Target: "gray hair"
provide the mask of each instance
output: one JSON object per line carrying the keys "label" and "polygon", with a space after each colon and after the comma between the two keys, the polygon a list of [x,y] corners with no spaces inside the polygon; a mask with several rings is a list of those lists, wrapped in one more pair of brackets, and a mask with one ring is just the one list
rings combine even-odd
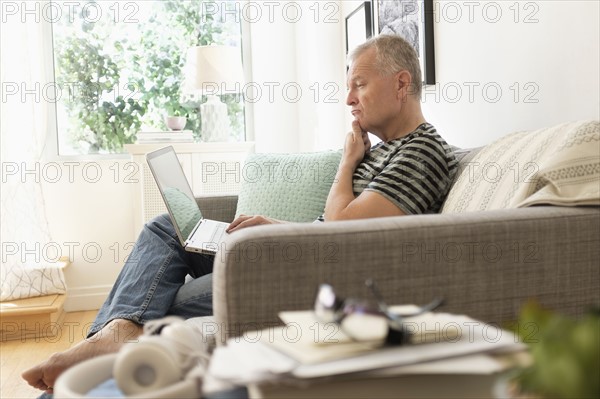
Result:
{"label": "gray hair", "polygon": [[399,36],[383,34],[375,36],[358,46],[349,54],[348,59],[349,63],[353,62],[360,56],[370,49],[375,47],[376,57],[376,67],[382,75],[387,75],[396,73],[405,70],[409,72],[412,78],[412,87],[411,94],[414,94],[417,99],[421,99],[422,85],[422,76],[418,56],[416,50],[406,40]]}

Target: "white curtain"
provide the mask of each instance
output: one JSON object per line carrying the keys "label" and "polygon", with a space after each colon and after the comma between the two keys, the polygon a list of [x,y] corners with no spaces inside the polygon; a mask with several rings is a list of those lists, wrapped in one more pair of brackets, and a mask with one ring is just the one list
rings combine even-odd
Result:
{"label": "white curtain", "polygon": [[[49,74],[51,39],[45,19],[37,20],[31,15],[18,14],[6,15],[1,27],[0,77],[2,85],[1,112],[0,116],[1,138],[0,147],[2,168],[1,209],[0,225],[2,245],[2,259],[0,272],[1,286],[0,297],[1,301],[66,292],[63,271],[48,261],[48,257],[42,250],[51,240],[45,212],[42,184],[43,155],[50,125],[48,116],[52,106],[51,92],[45,90],[53,79]],[[25,170],[34,172],[23,174]]]}

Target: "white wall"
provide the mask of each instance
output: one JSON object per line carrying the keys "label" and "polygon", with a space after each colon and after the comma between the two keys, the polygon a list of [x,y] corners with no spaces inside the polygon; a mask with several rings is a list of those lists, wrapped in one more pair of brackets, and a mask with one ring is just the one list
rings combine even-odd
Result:
{"label": "white wall", "polygon": [[[482,145],[513,131],[539,128],[575,119],[600,119],[599,82],[599,14],[599,2],[592,1],[476,2],[470,18],[466,2],[436,2],[436,12],[440,22],[435,25],[435,39],[437,86],[427,89],[423,100],[426,116],[450,142],[463,146]],[[462,11],[462,17],[456,22],[458,15],[455,10]],[[469,85],[474,88],[470,98]]]}
{"label": "white wall", "polygon": [[267,18],[269,9],[261,0],[253,3],[263,11],[263,17],[250,22],[253,83],[263,88],[268,83],[274,86],[274,96],[270,99],[265,88],[259,101],[254,104],[256,151],[261,152],[293,152],[340,148],[344,130],[345,94],[343,50],[340,46],[343,36],[343,16],[341,4],[337,1],[319,2],[276,2],[271,19]]}
{"label": "white wall", "polygon": [[[518,23],[514,22],[514,2],[469,2],[476,5],[471,23],[466,2],[436,2],[439,17],[435,29],[437,86],[428,88],[424,96],[423,106],[426,116],[451,143],[465,147],[483,144],[512,131],[538,128],[574,119],[599,118],[599,7],[596,1],[541,1],[520,3]],[[257,152],[313,151],[340,147],[350,119],[345,104],[344,17],[361,2],[338,2],[337,24],[326,23],[324,4],[333,2],[321,2],[320,17],[315,24],[310,2],[302,2],[303,18],[297,23],[288,22],[276,8],[273,23],[266,18],[251,24],[253,82],[264,88],[262,95],[254,105],[254,128]],[[88,183],[80,173],[76,183],[64,182],[45,184],[44,188],[51,232],[55,242],[79,242],[73,265],[66,272],[70,291],[68,310],[91,308],[107,293],[123,263],[124,247],[134,239],[131,188],[122,178],[126,160],[99,162],[104,177],[98,183]],[[102,257],[94,263],[82,255],[82,246],[96,242],[102,249]],[[285,100],[282,87],[290,83],[299,85],[303,91],[297,103]],[[481,13],[488,6],[488,19],[495,16],[488,3],[499,4],[503,17],[496,23],[487,22]],[[451,3],[460,7],[462,18],[454,23],[456,15],[443,5]],[[324,96],[339,86],[334,104],[325,102]],[[496,103],[491,102],[495,87],[501,87],[502,94]],[[268,98],[267,85],[276,84],[273,101]],[[319,101],[314,101],[315,90],[310,89],[316,82],[319,89]],[[522,23],[527,15],[539,21],[529,24]],[[114,169],[121,169],[121,178],[114,182]],[[457,86],[462,89],[462,97],[455,102]],[[536,103],[527,103],[524,97],[529,94]],[[472,102],[468,85],[474,87]],[[518,102],[514,98],[517,86],[519,90]],[[91,244],[88,257],[94,257]],[[481,91],[487,83],[488,93]]]}
{"label": "white wall", "polygon": [[[99,307],[111,288],[132,246],[135,236],[133,225],[133,181],[140,178],[140,174],[135,172],[128,160],[117,160],[48,162],[39,167],[52,243],[48,248],[61,247],[63,256],[69,256],[73,263],[65,271],[69,295],[65,306],[68,311],[92,309]],[[50,257],[55,255],[41,251],[42,255]]]}
{"label": "white wall", "polygon": [[294,24],[287,22],[282,16],[282,10],[280,6],[272,14],[268,13],[269,9],[260,2],[255,2],[260,13],[250,17],[251,51],[251,57],[253,77],[251,82],[247,82],[247,87],[256,87],[249,97],[253,103],[254,115],[254,133],[257,146],[256,150],[260,152],[284,152],[295,151],[297,147],[296,139],[297,135],[298,116],[295,104],[283,99],[289,93],[283,89],[289,84],[296,82],[296,55],[294,45],[295,37]]}

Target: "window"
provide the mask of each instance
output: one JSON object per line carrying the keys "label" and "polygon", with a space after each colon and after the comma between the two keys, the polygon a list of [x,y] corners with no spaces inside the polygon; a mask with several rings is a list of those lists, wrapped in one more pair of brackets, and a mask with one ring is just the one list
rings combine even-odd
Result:
{"label": "window", "polygon": [[[187,116],[186,130],[192,130],[197,139],[202,139],[201,120],[198,110],[204,97],[181,92],[186,50],[191,46],[220,44],[241,47],[241,20],[225,10],[236,10],[236,1],[221,0],[217,2],[205,0],[101,1],[82,0],[76,1],[53,2],[45,14],[52,16],[55,82],[58,91],[56,104],[59,154],[64,155],[123,152],[123,145],[135,142],[136,132],[143,130],[159,131],[166,130],[164,116]],[[227,104],[231,128],[230,139],[245,140],[244,102],[239,94],[227,94],[220,97]]]}

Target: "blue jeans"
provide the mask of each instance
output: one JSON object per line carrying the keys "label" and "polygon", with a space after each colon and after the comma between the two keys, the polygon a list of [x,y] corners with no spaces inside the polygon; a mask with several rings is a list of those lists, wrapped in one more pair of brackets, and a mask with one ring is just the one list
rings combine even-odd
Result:
{"label": "blue jeans", "polygon": [[[140,324],[169,315],[175,315],[185,318],[212,315],[212,272],[214,256],[189,252],[182,247],[169,216],[165,214],[157,217],[145,224],[132,251],[105,302],[102,306],[89,332],[90,337],[113,319],[127,319]],[[185,284],[187,274],[195,279]]]}

